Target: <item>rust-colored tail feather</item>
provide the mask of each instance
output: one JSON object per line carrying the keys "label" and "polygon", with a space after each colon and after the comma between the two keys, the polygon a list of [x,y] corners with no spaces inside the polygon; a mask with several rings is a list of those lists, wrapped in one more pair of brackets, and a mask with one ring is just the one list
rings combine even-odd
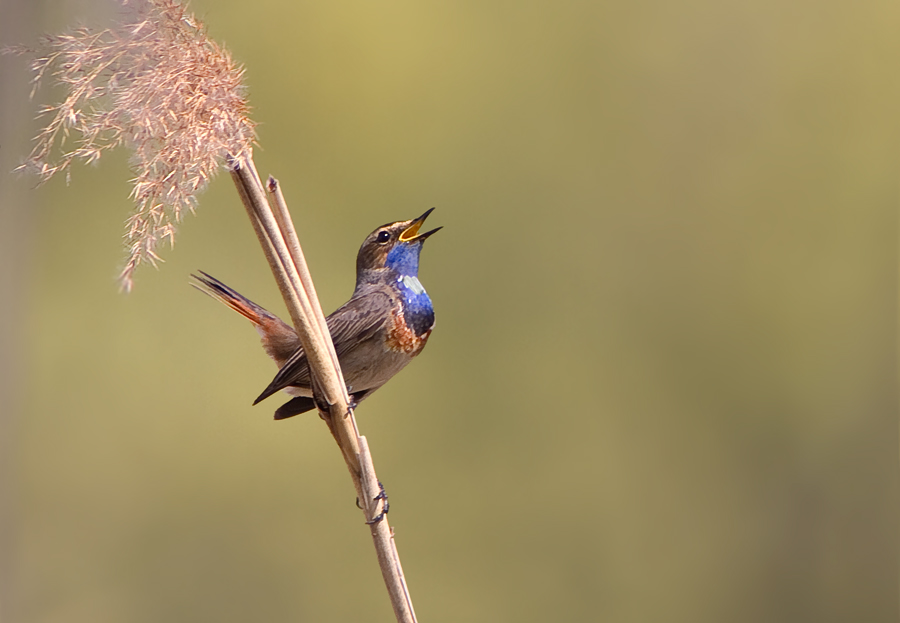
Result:
{"label": "rust-colored tail feather", "polygon": [[261,337],[262,344],[265,350],[280,368],[300,346],[300,342],[293,328],[274,315],[215,278],[202,271],[198,271],[201,276],[191,274],[192,286],[226,305],[254,323]]}
{"label": "rust-colored tail feather", "polygon": [[272,319],[276,317],[260,306],[256,304],[228,286],[203,271],[197,271],[203,276],[191,275],[195,282],[191,282],[192,286],[233,309],[257,325],[263,324],[266,319]]}

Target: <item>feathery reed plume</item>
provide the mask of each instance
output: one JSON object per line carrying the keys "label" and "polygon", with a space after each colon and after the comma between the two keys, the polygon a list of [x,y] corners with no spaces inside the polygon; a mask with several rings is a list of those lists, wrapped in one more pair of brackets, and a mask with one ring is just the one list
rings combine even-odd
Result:
{"label": "feathery reed plume", "polygon": [[[145,261],[155,265],[160,260],[156,247],[165,239],[174,244],[175,225],[187,210],[194,211],[199,193],[225,162],[241,164],[251,155],[255,124],[249,119],[242,68],[233,61],[227,51],[208,38],[201,24],[175,0],[141,0],[131,18],[99,33],[82,27],[69,34],[44,37],[32,65],[34,75],[32,96],[47,73],[66,90],[62,102],[41,108],[41,116],[50,120],[35,139],[36,147],[19,170],[36,173],[43,181],[68,168],[75,159],[93,163],[106,151],[122,145],[131,150],[131,164],[135,175],[131,195],[137,207],[127,220],[125,238],[129,254],[119,279],[123,289],[131,290],[135,268]],[[79,137],[72,147],[72,132]]]}

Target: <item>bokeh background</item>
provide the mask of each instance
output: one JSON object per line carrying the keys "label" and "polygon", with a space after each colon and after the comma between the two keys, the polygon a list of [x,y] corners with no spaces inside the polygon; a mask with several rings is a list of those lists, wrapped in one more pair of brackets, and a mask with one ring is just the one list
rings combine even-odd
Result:
{"label": "bokeh background", "polygon": [[[421,358],[361,407],[357,416],[392,500],[391,520],[421,621],[688,621],[896,621],[898,608],[897,237],[899,7],[896,2],[780,1],[357,2],[194,1],[191,6],[246,68],[254,117],[259,123],[258,167],[283,182],[326,312],[350,296],[357,245],[373,227],[438,207],[429,222],[446,227],[425,246],[421,277],[437,307],[437,328]],[[246,321],[187,286],[188,273],[202,268],[281,315],[284,309],[228,177],[215,180],[158,271],[143,268],[131,295],[116,292],[130,175],[123,153],[40,188],[7,173],[29,150],[32,113],[22,60],[2,57],[2,101],[2,416],[0,432],[0,611],[4,622],[389,621],[393,617],[349,478],[327,429],[314,415],[272,422],[277,399],[249,406],[275,372]],[[108,18],[116,10],[106,1],[3,2],[3,43],[29,43],[35,33]]]}

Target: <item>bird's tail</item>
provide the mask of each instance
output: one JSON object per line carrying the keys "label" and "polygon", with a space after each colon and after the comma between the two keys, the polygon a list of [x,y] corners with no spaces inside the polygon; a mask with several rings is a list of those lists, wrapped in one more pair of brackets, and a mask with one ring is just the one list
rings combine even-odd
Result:
{"label": "bird's tail", "polygon": [[257,326],[265,324],[274,320],[279,320],[277,317],[212,276],[202,271],[198,271],[201,276],[191,274],[194,280],[190,284],[197,289],[218,300],[247,318]]}
{"label": "bird's tail", "polygon": [[190,275],[193,279],[192,286],[226,305],[251,321],[256,327],[261,337],[262,344],[265,350],[280,368],[301,345],[294,329],[277,317],[228,286],[203,271],[198,271],[200,275]]}

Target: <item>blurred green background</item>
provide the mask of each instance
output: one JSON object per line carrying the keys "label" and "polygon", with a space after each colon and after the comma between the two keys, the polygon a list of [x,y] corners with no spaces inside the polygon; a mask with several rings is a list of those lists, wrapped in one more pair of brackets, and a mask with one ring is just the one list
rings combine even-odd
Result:
{"label": "blurred green background", "polygon": [[[327,313],[351,294],[356,249],[373,227],[438,207],[428,223],[446,227],[424,250],[421,277],[437,307],[437,328],[422,356],[357,411],[392,501],[391,519],[419,618],[424,622],[481,621],[896,621],[898,605],[897,299],[898,9],[897,2],[777,1],[501,2],[244,2],[197,0],[191,6],[246,68],[254,119],[260,123],[257,166],[281,179]],[[4,622],[391,621],[391,611],[345,467],[325,426],[313,415],[273,423],[277,399],[249,406],[275,372],[247,321],[187,286],[188,273],[203,269],[281,315],[284,309],[229,178],[220,176],[202,197],[197,216],[185,221],[161,271],[141,269],[131,296],[116,293],[130,174],[123,153],[32,191],[33,181],[6,174],[29,150],[24,62],[3,59],[3,353],[0,609]],[[109,14],[111,5],[97,2],[5,2],[5,44]]]}

